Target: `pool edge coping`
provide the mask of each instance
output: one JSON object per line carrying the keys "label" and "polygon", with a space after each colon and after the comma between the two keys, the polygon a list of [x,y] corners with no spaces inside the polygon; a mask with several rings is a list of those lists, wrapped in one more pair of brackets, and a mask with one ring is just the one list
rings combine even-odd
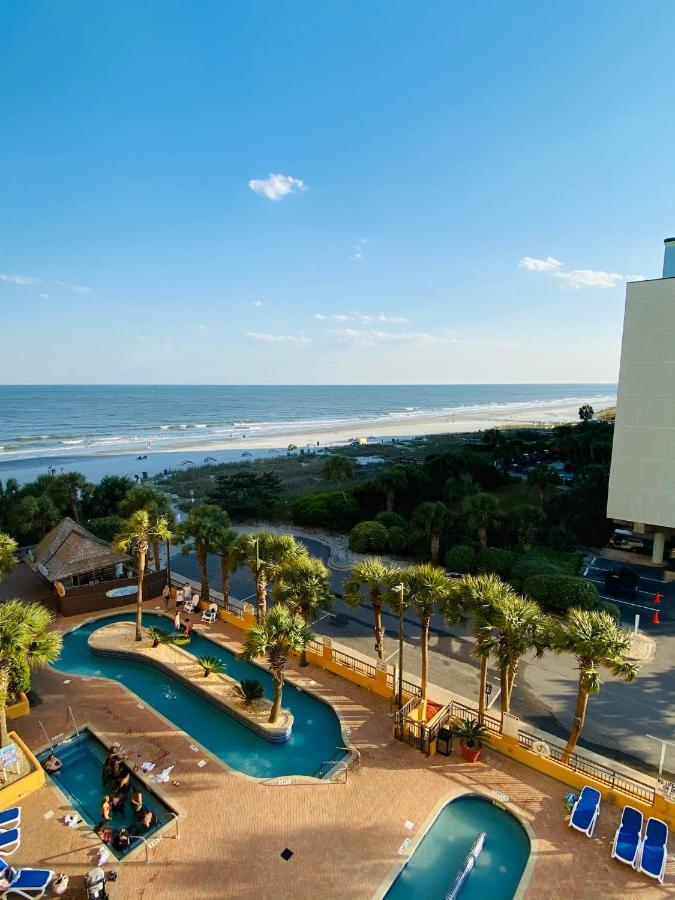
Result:
{"label": "pool edge coping", "polygon": [[[255,776],[229,765],[200,742],[142,698],[124,683],[101,675],[85,676],[57,668],[50,663],[46,668],[58,675],[66,674],[83,681],[92,680],[115,683],[127,691],[141,704],[178,733],[199,746],[200,750],[228,772],[263,784],[284,786],[314,784],[332,784],[334,776],[338,774],[342,760],[338,761],[323,777],[301,774]],[[308,687],[296,683],[297,673],[291,672],[287,681],[298,691],[311,694],[313,698],[329,707],[338,720],[343,746],[348,751],[344,759],[344,764],[358,762],[360,758],[359,750],[351,743],[349,730],[339,710],[327,699],[318,695]],[[69,628],[59,629],[64,636],[98,620],[121,615],[133,614],[134,608],[103,611],[99,614],[89,616]],[[201,630],[196,633],[230,653],[235,653],[231,648]],[[154,615],[171,620],[172,616],[160,609],[144,610],[148,615]],[[267,671],[263,664],[251,659],[250,663],[263,671]],[[286,779],[299,779],[289,783]]]}
{"label": "pool edge coping", "polygon": [[490,791],[477,786],[470,789],[461,789],[458,793],[447,794],[436,803],[408,847],[401,861],[394,862],[369,900],[384,900],[386,895],[412,858],[419,846],[446,806],[462,797],[476,796],[489,801],[511,814],[524,829],[530,842],[530,852],[512,900],[522,900],[530,882],[535,862],[535,845],[538,840],[534,829],[521,809],[511,801],[500,801]]}

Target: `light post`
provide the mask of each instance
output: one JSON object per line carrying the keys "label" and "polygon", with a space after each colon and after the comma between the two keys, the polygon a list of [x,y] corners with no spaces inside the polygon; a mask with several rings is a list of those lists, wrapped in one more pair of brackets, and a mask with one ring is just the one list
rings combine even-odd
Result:
{"label": "light post", "polygon": [[401,583],[393,588],[399,595],[399,647],[398,670],[398,699],[397,703],[399,713],[403,706],[403,649],[404,645],[403,636],[403,621],[404,599],[404,584]]}
{"label": "light post", "polygon": [[256,606],[256,616],[259,622],[261,618],[260,599],[258,596],[258,583],[260,567],[260,560],[259,551],[260,537],[250,537],[251,544],[255,547],[255,582],[257,603]]}

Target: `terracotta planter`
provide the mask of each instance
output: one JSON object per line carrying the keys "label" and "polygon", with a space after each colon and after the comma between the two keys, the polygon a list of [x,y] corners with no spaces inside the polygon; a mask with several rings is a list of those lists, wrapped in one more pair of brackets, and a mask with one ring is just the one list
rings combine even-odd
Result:
{"label": "terracotta planter", "polygon": [[473,763],[477,761],[479,757],[481,752],[481,748],[471,748],[467,747],[463,741],[460,743],[462,754],[465,760],[470,763]]}

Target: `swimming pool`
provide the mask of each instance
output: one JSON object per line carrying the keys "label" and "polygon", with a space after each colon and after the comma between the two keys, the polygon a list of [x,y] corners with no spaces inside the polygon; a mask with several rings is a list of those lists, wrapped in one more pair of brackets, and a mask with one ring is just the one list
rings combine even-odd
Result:
{"label": "swimming pool", "polygon": [[530,840],[525,830],[516,817],[494,802],[473,794],[458,797],[445,805],[386,894],[387,900],[444,900],[471,847],[481,832],[486,832],[485,845],[460,892],[461,900],[512,900],[518,887],[530,854]]}
{"label": "swimming pool", "polygon": [[[102,780],[102,768],[106,753],[103,745],[89,730],[82,730],[78,736],[54,748],[58,758],[62,763],[62,768],[57,773],[49,773],[48,777],[56,784],[69,799],[73,807],[93,829],[100,820],[101,799],[106,792]],[[146,840],[173,817],[172,812],[159,797],[142,784],[132,773],[131,788],[140,788],[144,807],[152,811],[157,818],[157,824],[146,831],[138,825],[132,807],[127,803],[122,811],[113,814],[110,824],[115,831],[125,826],[133,836],[141,833]],[[118,858],[122,858],[141,843],[136,838],[126,851],[117,851],[108,843],[109,848]],[[51,750],[47,750],[38,756],[42,763]]]}
{"label": "swimming pool", "polygon": [[[274,777],[282,775],[314,775],[322,769],[323,763],[346,755],[339,719],[329,705],[288,683],[284,686],[283,705],[295,715],[291,739],[283,744],[271,744],[179,681],[147,664],[119,658],[95,656],[86,642],[93,631],[112,622],[134,620],[134,614],[120,614],[100,618],[84,624],[65,634],[61,656],[54,666],[65,673],[109,678],[120,682],[229,766],[255,777]],[[225,661],[227,675],[238,680],[254,678],[262,682],[268,699],[273,695],[272,676],[260,667],[240,660],[231,652],[193,631],[191,642],[183,648],[195,656],[211,655]],[[143,614],[144,625],[167,628],[167,619],[153,614]]]}

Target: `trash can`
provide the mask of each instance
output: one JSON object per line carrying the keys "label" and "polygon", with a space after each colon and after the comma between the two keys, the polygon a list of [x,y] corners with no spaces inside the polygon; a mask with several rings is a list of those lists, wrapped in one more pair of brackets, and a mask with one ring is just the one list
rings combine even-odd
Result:
{"label": "trash can", "polygon": [[442,727],[438,732],[436,749],[439,754],[446,756],[450,756],[452,752],[453,736],[451,730],[446,727]]}

